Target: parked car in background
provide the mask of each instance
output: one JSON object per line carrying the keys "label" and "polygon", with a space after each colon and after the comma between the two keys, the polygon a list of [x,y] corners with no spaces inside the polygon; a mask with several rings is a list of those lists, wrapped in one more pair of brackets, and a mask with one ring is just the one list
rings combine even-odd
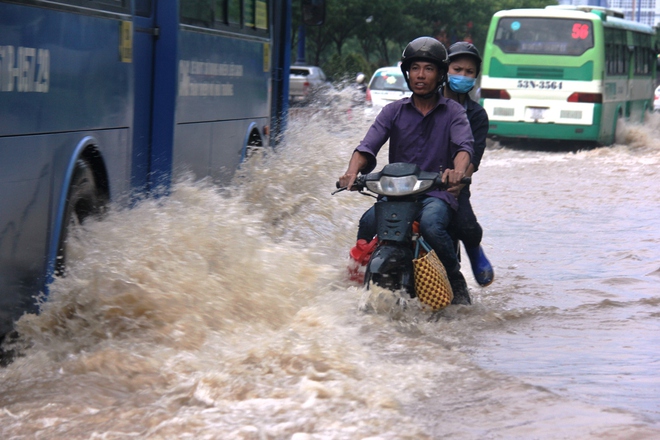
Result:
{"label": "parked car in background", "polygon": [[327,77],[321,68],[316,66],[310,66],[292,65],[290,69],[289,91],[290,101],[301,101],[311,97],[314,92],[327,84]]}
{"label": "parked car in background", "polygon": [[659,86],[655,88],[654,103],[654,111],[656,112],[660,112],[660,86]]}
{"label": "parked car in background", "polygon": [[367,104],[378,110],[387,104],[405,97],[411,96],[412,92],[408,87],[401,71],[400,67],[384,67],[375,71],[367,87],[366,94],[366,100]]}

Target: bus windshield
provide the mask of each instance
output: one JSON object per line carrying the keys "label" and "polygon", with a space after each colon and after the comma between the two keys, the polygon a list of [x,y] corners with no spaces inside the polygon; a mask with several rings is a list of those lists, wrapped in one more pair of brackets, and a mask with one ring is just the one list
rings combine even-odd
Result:
{"label": "bus windshield", "polygon": [[504,53],[578,56],[594,46],[592,22],[585,20],[551,18],[509,17],[500,19],[496,30],[494,42]]}

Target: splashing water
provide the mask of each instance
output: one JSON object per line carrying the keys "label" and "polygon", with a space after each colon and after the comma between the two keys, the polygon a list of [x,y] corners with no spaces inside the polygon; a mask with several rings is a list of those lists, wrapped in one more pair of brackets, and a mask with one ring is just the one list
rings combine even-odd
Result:
{"label": "splashing water", "polygon": [[[22,355],[0,373],[0,430],[3,438],[101,438],[324,439],[540,438],[656,438],[660,433],[658,332],[660,251],[657,181],[660,152],[658,115],[650,115],[644,126],[625,126],[621,145],[573,152],[534,151],[490,146],[473,185],[473,204],[485,231],[484,246],[497,271],[494,285],[482,290],[472,281],[468,262],[462,264],[476,304],[471,307],[451,306],[434,319],[418,307],[397,308],[395,293],[351,285],[346,274],[347,253],[355,238],[357,219],[373,200],[354,193],[329,196],[353,149],[367,130],[369,119],[340,92],[324,107],[294,108],[286,138],[277,151],[247,162],[230,187],[222,188],[182,175],[167,198],[145,200],[129,210],[114,206],[103,221],[88,222],[71,236],[68,276],[55,280],[39,315],[26,315],[18,322]],[[376,311],[367,315],[358,310],[365,301]]]}

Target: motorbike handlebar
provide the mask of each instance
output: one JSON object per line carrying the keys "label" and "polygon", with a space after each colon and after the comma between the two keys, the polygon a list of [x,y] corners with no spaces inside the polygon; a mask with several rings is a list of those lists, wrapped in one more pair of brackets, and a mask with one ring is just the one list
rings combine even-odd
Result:
{"label": "motorbike handlebar", "polygon": [[[361,175],[356,178],[356,179],[353,184],[352,188],[359,189],[364,188],[365,186],[365,180],[366,176],[365,175]],[[336,181],[336,188],[340,190],[345,190],[348,188],[344,187],[341,187],[339,181]]]}
{"label": "motorbike handlebar", "polygon": [[[366,176],[362,175],[357,177],[353,184],[352,188],[358,189],[359,190],[365,188],[365,177]],[[441,181],[442,177],[438,176],[435,184],[437,188],[441,189],[445,189],[448,187]],[[460,182],[462,184],[471,184],[471,177],[463,177]],[[340,186],[340,182],[336,180],[336,188],[339,190],[334,193],[348,189]]]}
{"label": "motorbike handlebar", "polygon": [[[442,176],[438,176],[436,180],[436,184],[439,189],[446,189],[447,185],[446,184],[442,182]],[[471,177],[464,177],[460,180],[459,184],[471,184],[472,180],[471,181]]]}

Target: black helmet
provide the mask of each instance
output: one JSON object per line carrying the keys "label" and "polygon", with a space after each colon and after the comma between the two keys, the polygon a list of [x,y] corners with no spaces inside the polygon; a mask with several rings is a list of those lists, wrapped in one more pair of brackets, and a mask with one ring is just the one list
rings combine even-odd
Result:
{"label": "black helmet", "polygon": [[479,52],[475,46],[471,43],[463,41],[454,43],[450,47],[448,53],[449,62],[456,58],[460,56],[470,56],[476,59],[476,76],[480,76],[479,75],[481,69],[482,59]]}
{"label": "black helmet", "polygon": [[444,45],[433,37],[419,37],[408,44],[402,53],[401,62],[401,68],[404,73],[408,71],[413,61],[426,61],[435,63],[441,71],[446,71],[448,62],[447,51]]}
{"label": "black helmet", "polygon": [[425,61],[435,63],[440,72],[439,81],[439,85],[444,81],[444,77],[448,69],[448,60],[447,51],[444,45],[436,39],[431,37],[419,37],[409,43],[403,51],[401,59],[401,70],[407,83],[410,87],[408,72],[413,61]]}

